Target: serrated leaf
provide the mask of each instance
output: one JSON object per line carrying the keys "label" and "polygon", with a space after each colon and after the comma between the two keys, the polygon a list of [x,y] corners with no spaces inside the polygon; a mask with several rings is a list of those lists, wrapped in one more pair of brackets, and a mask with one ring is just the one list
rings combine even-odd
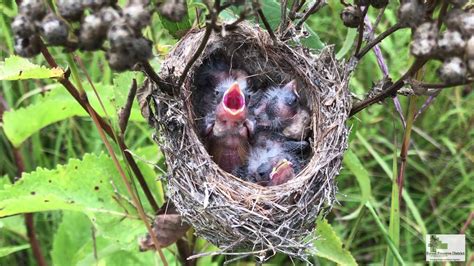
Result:
{"label": "serrated leaf", "polygon": [[[12,144],[17,147],[24,141],[32,135],[47,126],[56,122],[75,116],[87,117],[88,115],[80,105],[76,101],[59,83],[56,88],[54,88],[44,96],[40,96],[37,102],[25,107],[5,112],[3,117],[4,123],[3,125],[5,134]],[[95,84],[98,93],[101,97],[108,115],[115,119],[116,113],[114,102],[114,87],[109,85]],[[90,103],[101,116],[105,115],[97,98],[89,85],[86,90]],[[140,114],[137,104],[134,104],[130,118],[131,121],[145,121]]]}
{"label": "serrated leaf", "polygon": [[4,257],[16,252],[29,248],[30,246],[29,244],[25,244],[23,245],[7,247],[1,247],[0,250],[0,258],[3,257]]}
{"label": "serrated leaf", "polygon": [[316,233],[319,238],[314,243],[317,250],[316,256],[324,258],[330,260],[338,264],[343,265],[357,265],[355,260],[351,253],[347,250],[343,249],[341,240],[326,219],[317,222]]}
{"label": "serrated leaf", "polygon": [[105,155],[96,155],[86,154],[82,160],[71,159],[67,165],[62,165],[53,170],[39,168],[34,172],[24,174],[19,181],[0,192],[0,217],[24,213],[57,210],[64,210],[79,211],[87,215],[96,227],[98,234],[107,239],[113,239],[115,244],[121,247],[136,248],[138,236],[145,234],[145,227],[131,207],[125,210],[125,206],[130,206],[130,202],[125,195],[127,195],[125,187],[111,159]]}
{"label": "serrated leaf", "polygon": [[18,56],[12,56],[5,59],[6,60],[0,63],[0,80],[14,80],[35,79],[39,79],[58,78],[64,76],[64,71],[59,68],[47,68],[43,66],[39,66],[32,63],[26,59]]}

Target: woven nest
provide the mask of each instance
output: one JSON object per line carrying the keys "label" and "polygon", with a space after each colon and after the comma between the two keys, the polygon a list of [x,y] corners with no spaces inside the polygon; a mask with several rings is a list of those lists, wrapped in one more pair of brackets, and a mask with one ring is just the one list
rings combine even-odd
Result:
{"label": "woven nest", "polygon": [[[284,42],[273,42],[266,31],[246,23],[241,23],[237,29],[223,35],[213,32],[206,47],[187,75],[177,96],[171,96],[161,91],[156,84],[147,80],[142,90],[147,93],[149,106],[142,108],[144,114],[157,129],[157,141],[166,158],[169,196],[186,222],[190,223],[198,234],[219,247],[221,254],[269,256],[280,251],[291,256],[304,259],[311,250],[311,243],[314,238],[313,232],[318,215],[326,213],[334,203],[336,190],[335,179],[341,167],[342,156],[347,147],[348,130],[345,124],[351,106],[348,88],[349,72],[336,61],[330,48],[325,48],[317,54],[310,53],[307,48],[297,45],[291,46]],[[307,164],[298,175],[283,185],[264,187],[254,183],[247,182],[224,171],[215,164],[202,143],[197,132],[192,97],[195,87],[193,82],[196,72],[204,61],[214,56],[226,57],[232,65],[250,73],[255,88],[263,88],[271,84],[281,84],[296,78],[300,85],[299,92],[311,111],[311,129],[309,139],[312,152]],[[177,84],[188,62],[202,41],[204,30],[192,30],[182,39],[163,62],[159,76],[172,84]]]}

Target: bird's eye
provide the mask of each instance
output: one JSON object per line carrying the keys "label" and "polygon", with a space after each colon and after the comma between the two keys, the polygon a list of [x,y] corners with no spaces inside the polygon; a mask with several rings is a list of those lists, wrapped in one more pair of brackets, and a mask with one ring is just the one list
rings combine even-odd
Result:
{"label": "bird's eye", "polygon": [[297,99],[296,95],[292,94],[291,96],[285,97],[285,103],[290,106],[293,106],[297,104],[298,98]]}

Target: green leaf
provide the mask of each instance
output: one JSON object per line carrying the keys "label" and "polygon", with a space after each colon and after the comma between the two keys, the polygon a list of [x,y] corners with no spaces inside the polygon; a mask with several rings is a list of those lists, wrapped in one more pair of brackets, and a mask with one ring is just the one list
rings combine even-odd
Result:
{"label": "green leaf", "polygon": [[[86,112],[67,91],[59,84],[44,96],[39,96],[38,101],[24,108],[9,111],[4,113],[4,131],[7,137],[16,148],[24,141],[32,135],[47,126],[56,122],[75,116],[89,117]],[[114,102],[114,90],[112,86],[108,85],[94,84],[104,104],[107,114],[113,118],[116,118],[116,114]],[[89,84],[86,89],[90,103],[101,116],[105,115],[94,92],[91,89]],[[144,121],[141,115],[137,104],[134,104],[130,118],[131,121]]]}
{"label": "green leaf", "polygon": [[[391,239],[392,239],[396,248],[399,248],[400,228],[400,217],[399,194],[399,186],[397,182],[397,178],[392,178],[392,184],[391,207],[390,212],[389,235]],[[386,260],[386,265],[395,265],[396,263],[393,255],[391,251],[387,250]],[[394,149],[393,156],[393,176],[398,176],[397,161],[397,153]]]}
{"label": "green leaf", "polygon": [[358,158],[356,154],[349,149],[346,152],[343,159],[344,166],[346,166],[355,176],[359,185],[361,192],[360,206],[356,211],[343,217],[342,219],[352,219],[356,217],[364,205],[371,197],[371,186],[369,174],[368,172]]}
{"label": "green leaf", "polygon": [[357,29],[352,28],[348,28],[347,34],[343,44],[341,48],[337,53],[336,55],[336,59],[339,60],[343,58],[350,50],[352,47],[354,43],[354,41],[357,35]]}
{"label": "green leaf", "polygon": [[25,244],[23,245],[7,247],[1,247],[0,250],[0,258],[3,257],[4,257],[16,252],[29,248],[30,246],[29,244]]}
{"label": "green leaf", "polygon": [[314,243],[317,250],[316,256],[320,257],[325,258],[334,262],[341,265],[357,265],[355,260],[351,253],[347,250],[343,249],[341,240],[325,218],[317,223],[316,229],[316,233],[319,238]]}
{"label": "green leaf", "polygon": [[366,202],[366,206],[369,210],[373,217],[387,244],[389,249],[392,253],[397,261],[400,265],[405,265],[404,261],[399,252],[393,241],[390,237],[385,227],[377,214],[370,201]]}
{"label": "green leaf", "polygon": [[81,253],[81,249],[84,249],[84,246],[88,244],[92,244],[90,241],[92,237],[92,224],[86,215],[82,214],[84,213],[64,211],[62,219],[54,236],[53,245],[51,253],[52,260],[54,265],[75,265],[80,258],[75,255]]}
{"label": "green leaf", "polygon": [[39,79],[58,78],[64,76],[64,71],[59,68],[54,68],[50,69],[45,67],[36,65],[27,60],[27,59],[16,56],[12,56],[8,58],[6,58],[4,62],[0,62],[0,80],[14,80],[35,79]]}
{"label": "green leaf", "polygon": [[64,210],[79,211],[87,215],[97,229],[97,234],[115,241],[114,243],[120,247],[136,248],[137,237],[145,233],[145,228],[142,221],[138,219],[134,206],[130,206],[130,201],[126,196],[126,189],[111,159],[105,155],[96,155],[86,154],[82,160],[71,159],[67,165],[62,165],[53,170],[39,168],[34,172],[24,174],[20,180],[0,191],[0,217],[24,213],[57,210]]}
{"label": "green leaf", "polygon": [[186,13],[186,14],[180,22],[174,22],[169,20],[163,16],[159,14],[158,15],[160,19],[162,25],[164,29],[166,29],[170,35],[177,39],[181,38],[192,26],[189,19],[188,13]]}

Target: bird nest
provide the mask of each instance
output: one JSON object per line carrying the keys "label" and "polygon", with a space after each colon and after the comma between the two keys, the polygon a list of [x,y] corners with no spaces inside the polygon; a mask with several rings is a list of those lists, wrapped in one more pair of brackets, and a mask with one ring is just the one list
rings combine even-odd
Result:
{"label": "bird nest", "polygon": [[[143,114],[157,130],[156,139],[166,158],[168,177],[168,194],[185,221],[192,225],[197,233],[221,249],[220,254],[270,256],[276,252],[282,252],[291,256],[304,259],[312,248],[313,233],[316,217],[327,212],[334,203],[336,190],[335,178],[341,168],[342,156],[347,147],[348,130],[345,124],[351,104],[348,88],[349,71],[334,59],[332,48],[326,48],[313,55],[307,48],[294,44],[299,41],[294,38],[286,42],[272,40],[267,32],[258,27],[242,22],[238,28],[225,34],[212,33],[206,47],[186,74],[183,84],[175,96],[165,93],[152,80],[147,80],[141,92],[148,100],[148,105],[142,106]],[[204,61],[214,56],[225,57],[232,65],[249,73],[255,88],[264,88],[271,84],[281,84],[296,78],[300,84],[299,95],[306,100],[311,114],[311,130],[308,139],[312,151],[307,164],[294,178],[282,185],[265,187],[258,184],[245,181],[223,170],[213,161],[200,139],[197,129],[193,97],[195,74]],[[159,76],[170,84],[177,84],[186,66],[202,42],[205,30],[192,30],[180,41],[163,62]]]}

